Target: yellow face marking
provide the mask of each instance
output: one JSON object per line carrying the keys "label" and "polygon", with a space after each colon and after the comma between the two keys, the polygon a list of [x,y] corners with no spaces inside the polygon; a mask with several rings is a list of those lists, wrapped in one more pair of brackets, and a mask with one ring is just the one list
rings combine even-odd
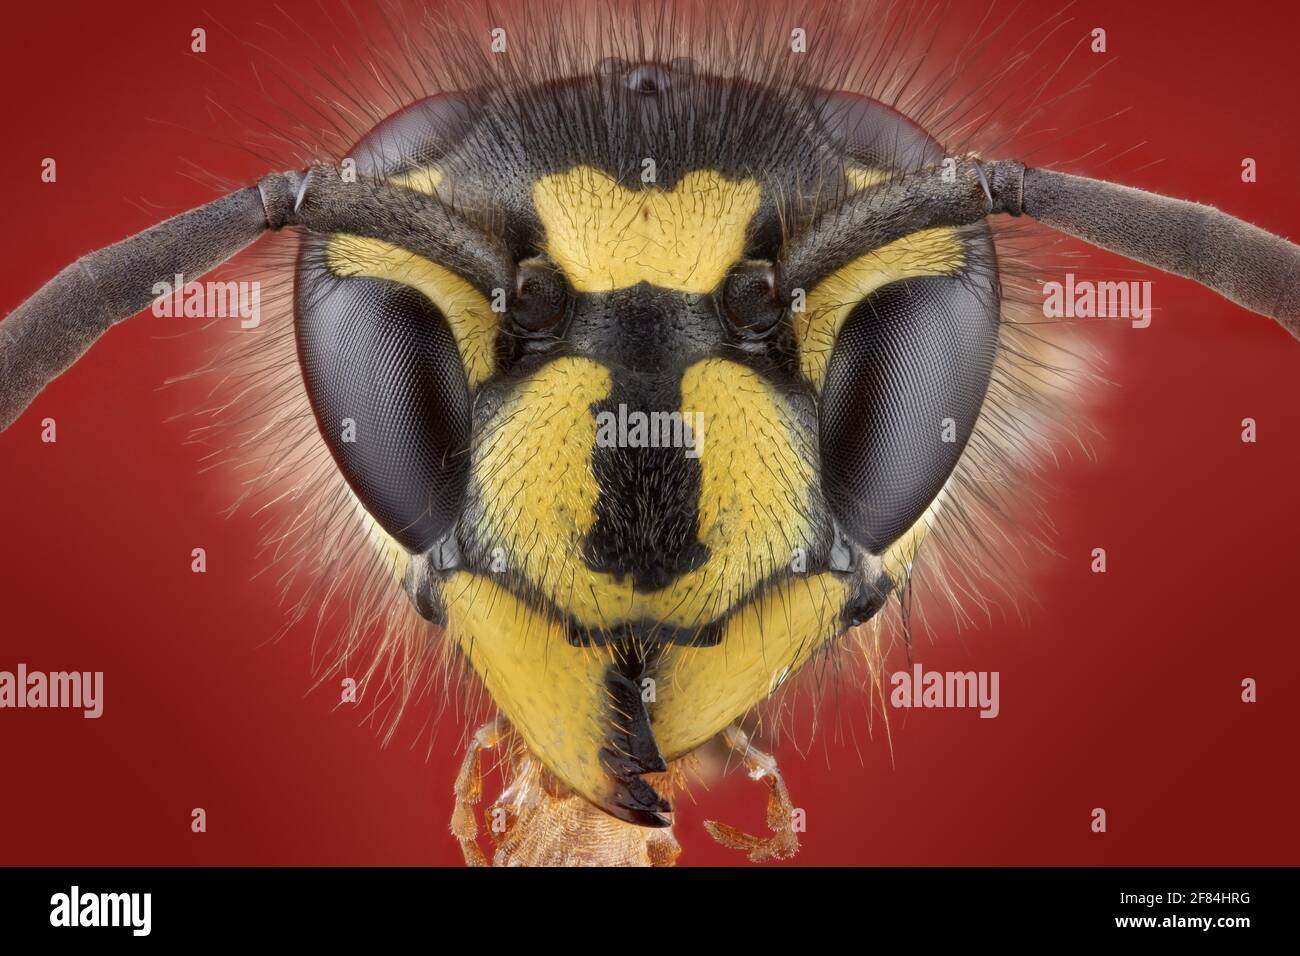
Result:
{"label": "yellow face marking", "polygon": [[955,230],[947,226],[916,232],[864,254],[828,276],[808,292],[805,311],[794,313],[795,334],[799,345],[802,371],[819,391],[822,386],[832,348],[844,322],[855,307],[867,296],[890,282],[913,277],[955,275],[965,265],[965,252]]}
{"label": "yellow face marking", "polygon": [[[585,604],[589,596],[575,583],[590,574],[581,563],[581,543],[594,524],[599,490],[591,465],[597,426],[590,405],[608,397],[611,385],[609,370],[589,359],[569,357],[550,362],[529,378],[487,427],[475,449],[471,472],[470,511],[461,525],[491,549],[500,548],[512,571],[520,571],[554,595],[561,583],[582,592],[573,599]],[[556,595],[561,606],[569,604],[569,594]]]}
{"label": "yellow face marking", "polygon": [[594,803],[606,802],[612,782],[599,762],[599,751],[606,741],[610,702],[603,678],[612,660],[605,649],[574,647],[566,642],[561,626],[547,615],[536,612],[490,579],[458,571],[441,586],[448,614],[447,634],[459,644],[495,702],[537,757],[566,784]]}
{"label": "yellow face marking", "polygon": [[494,364],[493,348],[498,323],[488,301],[480,292],[459,276],[444,267],[390,243],[380,240],[339,233],[331,237],[326,248],[326,263],[331,272],[341,277],[370,277],[398,282],[416,289],[431,301],[446,319],[456,342],[470,387],[475,388],[491,374]]}
{"label": "yellow face marking", "polygon": [[682,583],[715,594],[724,608],[743,597],[754,584],[780,569],[789,567],[797,548],[809,549],[814,532],[808,523],[810,490],[815,487],[817,476],[806,437],[787,402],[755,371],[727,360],[711,359],[693,364],[682,377],[682,409],[705,411],[699,507],[700,540],[711,549],[711,561]]}
{"label": "yellow face marking", "polygon": [[609,397],[610,377],[606,368],[584,358],[563,358],[545,366],[529,379],[483,434],[470,472],[476,487],[464,526],[490,551],[499,547],[512,566],[581,624],[598,628],[629,621],[654,620],[680,627],[699,627],[719,618],[774,572],[790,565],[797,547],[809,547],[812,536],[807,517],[815,473],[794,413],[784,398],[747,367],[721,359],[705,360],[689,367],[682,380],[682,415],[704,411],[699,536],[712,549],[708,562],[654,593],[634,592],[630,579],[590,570],[582,560],[582,542],[594,525],[599,489],[592,467],[597,422],[590,404]]}
{"label": "yellow face marking", "polygon": [[656,701],[649,706],[652,729],[664,758],[674,760],[698,748],[771,694],[806,663],[816,651],[840,635],[839,612],[849,597],[849,585],[842,579],[827,573],[787,581],[741,609],[727,621],[722,643],[712,648],[673,647],[666,649],[662,664],[656,671]]}
{"label": "yellow face marking", "polygon": [[753,179],[731,180],[709,169],[686,173],[671,191],[650,187],[634,190],[623,187],[605,172],[582,165],[563,173],[542,176],[533,187],[534,206],[545,230],[547,255],[562,269],[578,292],[598,292],[630,287],[642,281],[687,293],[710,293],[743,254],[747,230],[760,202],[761,187]]}

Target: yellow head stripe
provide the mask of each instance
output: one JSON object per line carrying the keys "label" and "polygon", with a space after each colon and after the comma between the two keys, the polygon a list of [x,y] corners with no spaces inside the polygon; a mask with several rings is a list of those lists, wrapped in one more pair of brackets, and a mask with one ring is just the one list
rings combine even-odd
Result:
{"label": "yellow head stripe", "polygon": [[845,170],[845,176],[854,192],[877,185],[890,177],[890,171],[865,167],[852,166]]}
{"label": "yellow head stripe", "polygon": [[329,269],[339,277],[367,277],[389,280],[415,288],[430,300],[446,319],[455,339],[470,387],[475,388],[491,374],[494,364],[493,350],[498,321],[486,298],[466,281],[446,268],[395,245],[379,240],[344,234],[331,236],[326,249],[326,262]]}
{"label": "yellow head stripe", "polygon": [[[890,282],[913,277],[956,274],[965,264],[964,250],[955,232],[947,227],[917,232],[865,254],[825,278],[809,293],[804,311],[795,315],[795,331],[800,350],[802,371],[820,391],[830,353],[844,321],[863,298]],[[861,166],[848,166],[844,174],[852,191],[857,192],[877,185],[891,177],[890,170]]]}
{"label": "yellow head stripe", "polygon": [[802,372],[820,390],[834,343],[844,322],[855,307],[867,296],[890,282],[913,277],[955,275],[965,265],[965,251],[955,230],[948,226],[913,233],[863,255],[829,275],[808,293],[805,310],[794,315],[795,333],[799,346]]}
{"label": "yellow head stripe", "polygon": [[443,175],[441,171],[433,167],[426,167],[409,171],[405,173],[387,178],[390,183],[410,189],[431,195],[436,195],[437,191],[443,180]]}
{"label": "yellow head stripe", "polygon": [[760,202],[761,186],[752,179],[732,180],[708,169],[685,174],[671,191],[650,187],[634,190],[626,188],[603,172],[584,166],[539,178],[532,189],[535,208],[545,230],[547,253],[580,292],[599,292],[629,287],[643,281],[662,287],[692,293],[707,293],[716,287],[733,263],[742,258],[747,231]]}

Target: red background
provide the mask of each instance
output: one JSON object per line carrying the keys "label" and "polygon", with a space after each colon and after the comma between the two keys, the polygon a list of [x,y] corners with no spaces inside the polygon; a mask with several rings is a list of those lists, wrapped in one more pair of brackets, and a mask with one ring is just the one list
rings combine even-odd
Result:
{"label": "red background", "polygon": [[[1295,760],[1300,671],[1293,614],[1300,513],[1293,504],[1300,457],[1299,348],[1278,329],[1183,280],[1157,281],[1155,324],[1140,334],[1117,322],[1089,332],[1110,354],[1095,462],[1080,456],[1049,473],[1058,557],[1042,560],[1024,617],[1004,606],[985,624],[917,646],[926,668],[1001,671],[1001,717],[991,721],[951,710],[892,715],[892,737],[867,740],[857,716],[858,746],[819,741],[804,757],[788,746],[778,753],[796,802],[808,811],[801,864],[1275,864],[1300,862]],[[193,367],[206,352],[202,336],[165,337],[146,321],[116,330],[0,439],[0,668],[106,671],[106,716],[95,722],[61,711],[0,711],[0,864],[457,864],[461,855],[447,832],[459,729],[439,733],[429,756],[414,724],[385,749],[354,710],[334,708],[334,692],[312,691],[308,634],[267,643],[283,617],[270,584],[255,580],[256,523],[222,518],[230,486],[198,469],[199,450],[183,443],[189,422],[164,423],[193,397],[158,384]],[[258,54],[214,43],[203,65],[187,52],[190,28],[211,22],[201,2],[25,4],[8,8],[0,49],[6,115],[0,212],[6,238],[0,304],[5,313],[73,258],[213,196],[183,174],[189,162],[250,184],[266,167],[238,149],[244,121],[198,109],[220,69],[246,78]],[[1067,33],[1106,27],[1113,64],[1052,114],[1064,132],[1094,124],[1046,159],[1067,160],[1097,145],[1112,155],[1145,143],[1104,175],[1219,206],[1294,239],[1299,221],[1296,40],[1300,14],[1279,4],[1236,17],[1169,2],[1114,2],[1076,4]],[[705,817],[760,827],[759,789],[735,776],[688,805],[676,829],[688,864],[739,862],[703,833]],[[268,16],[260,2],[207,8],[237,35]],[[189,552],[199,542],[209,550],[209,573],[191,574]],[[1062,73],[1063,86],[1078,81],[1097,64],[1079,57]],[[38,181],[43,156],[59,158],[58,186]],[[310,64],[286,52],[284,67],[311,85]],[[190,833],[190,808],[208,809],[209,833]],[[1089,552],[1106,547],[1110,573],[1090,574]],[[1241,157],[1258,159],[1259,183],[1240,183]],[[58,444],[39,442],[42,417],[58,419]],[[1260,422],[1257,445],[1238,440],[1244,416]],[[1240,680],[1258,679],[1259,703],[1240,703]],[[1089,812],[1106,807],[1110,832],[1090,833]],[[1098,253],[1089,262],[1112,278],[1124,265]],[[1029,3],[1023,18],[1041,18],[1059,7]],[[957,36],[968,14],[951,14]]]}

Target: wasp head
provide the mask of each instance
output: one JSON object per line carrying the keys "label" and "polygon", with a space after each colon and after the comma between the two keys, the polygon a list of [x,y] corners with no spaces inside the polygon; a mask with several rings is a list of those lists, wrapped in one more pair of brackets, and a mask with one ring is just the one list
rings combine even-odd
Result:
{"label": "wasp head", "polygon": [[477,273],[372,235],[317,235],[303,243],[296,290],[299,355],[320,428],[357,497],[373,519],[408,555],[404,583],[418,609],[450,632],[535,754],[563,781],[617,816],[658,824],[668,806],[642,778],[710,739],[848,627],[872,617],[891,588],[888,552],[919,525],[957,462],[987,390],[999,323],[996,273],[985,228],[942,228],[906,235],[884,248],[832,249],[808,288],[786,289],[779,273],[788,233],[865,185],[935,159],[937,146],[898,114],[871,100],[791,85],[776,88],[704,73],[682,60],[667,64],[604,63],[592,73],[536,86],[431,97],[384,121],[352,150],[360,175],[452,202],[490,229],[513,265],[509,285],[473,281]]}

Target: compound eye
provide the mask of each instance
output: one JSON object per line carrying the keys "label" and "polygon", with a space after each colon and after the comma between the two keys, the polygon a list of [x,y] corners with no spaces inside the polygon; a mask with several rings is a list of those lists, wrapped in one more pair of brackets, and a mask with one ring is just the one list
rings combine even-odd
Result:
{"label": "compound eye", "polygon": [[541,260],[527,260],[519,264],[515,293],[511,306],[511,315],[516,325],[526,334],[539,335],[549,332],[559,325],[566,313],[569,299],[568,289],[564,279],[556,268]]}
{"label": "compound eye", "polygon": [[840,330],[829,361],[819,409],[823,488],[829,505],[843,531],[871,553],[879,555],[919,520],[950,477],[974,428],[988,389],[998,341],[999,302],[996,286],[975,272],[958,277],[919,277],[886,285],[858,304]]}
{"label": "compound eye", "polygon": [[361,504],[390,536],[412,553],[424,553],[454,526],[460,514],[467,478],[471,424],[469,389],[452,330],[437,307],[419,291],[392,281],[366,277],[339,278],[325,265],[324,238],[306,240],[297,275],[295,336],[306,389],[324,441]]}
{"label": "compound eye", "polygon": [[748,261],[737,266],[727,278],[723,291],[723,310],[730,325],[745,338],[760,338],[766,336],[776,327],[785,311],[776,294],[775,272],[771,263],[764,261]]}

